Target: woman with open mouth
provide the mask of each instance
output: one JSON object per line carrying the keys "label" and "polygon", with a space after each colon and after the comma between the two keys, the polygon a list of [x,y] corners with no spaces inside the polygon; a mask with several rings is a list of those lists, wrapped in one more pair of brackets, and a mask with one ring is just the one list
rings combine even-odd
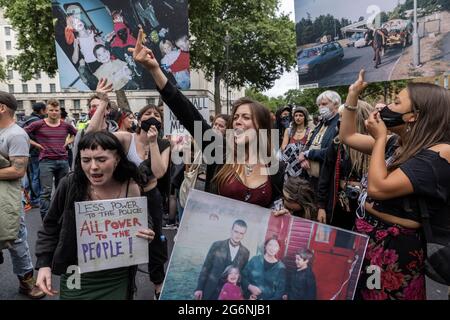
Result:
{"label": "woman with open mouth", "polygon": [[[75,162],[75,170],[61,181],[52,200],[47,216],[44,220],[42,229],[38,233],[38,239],[36,245],[36,253],[37,259],[36,268],[39,269],[37,284],[47,295],[53,296],[57,293],[52,286],[51,280],[52,274],[61,275],[60,282],[60,299],[80,299],[93,300],[100,299],[117,300],[132,299],[133,295],[136,266],[117,268],[81,274],[80,288],[70,288],[70,278],[69,267],[78,265],[77,242],[77,233],[75,213],[75,202],[140,197],[140,189],[137,183],[141,180],[137,167],[131,162],[127,158],[120,142],[113,134],[105,131],[86,133],[80,141]],[[135,236],[150,241],[154,239],[154,231],[142,227]]]}
{"label": "woman with open mouth", "polygon": [[[203,135],[207,131],[215,138],[210,141],[196,141],[204,153],[204,157],[211,156],[215,159],[206,159],[207,164],[206,191],[234,199],[269,208],[274,200],[280,196],[283,182],[283,170],[279,168],[272,142],[272,124],[270,111],[261,104],[245,97],[234,102],[231,120],[227,122],[227,130],[225,139],[211,131],[211,127],[194,106],[165,76],[151,50],[142,45],[144,35],[141,29],[135,49],[129,49],[135,60],[143,65],[150,72],[163,99],[180,122],[195,139],[194,129],[197,125]],[[214,154],[208,155],[205,151],[210,150],[214,142]],[[273,139],[278,142],[278,135]]]}

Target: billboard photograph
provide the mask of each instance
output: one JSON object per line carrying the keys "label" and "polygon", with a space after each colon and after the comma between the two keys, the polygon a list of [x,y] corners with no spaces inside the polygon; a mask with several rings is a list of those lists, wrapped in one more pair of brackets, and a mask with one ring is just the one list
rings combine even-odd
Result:
{"label": "billboard photograph", "polygon": [[[362,0],[357,2],[349,0],[295,0],[295,13],[297,44],[297,71],[301,87],[327,87],[351,84],[361,69],[366,69],[366,80],[370,82],[386,81],[436,76],[442,74],[450,69],[450,0],[417,0],[416,10],[414,6],[414,0]],[[417,19],[417,28],[414,28],[415,15]]]}
{"label": "billboard photograph", "polygon": [[105,78],[112,84],[114,90],[126,90],[155,89],[155,84],[152,78],[140,65],[136,64],[128,50],[135,47],[138,32],[141,27],[146,35],[144,44],[153,51],[162,68],[170,80],[181,89],[190,89],[188,17],[187,0],[166,0],[162,1],[144,0],[129,0],[125,1],[113,0],[52,0],[52,10],[55,22],[56,47],[61,87],[65,89],[73,88],[82,91],[95,90],[99,79]]}

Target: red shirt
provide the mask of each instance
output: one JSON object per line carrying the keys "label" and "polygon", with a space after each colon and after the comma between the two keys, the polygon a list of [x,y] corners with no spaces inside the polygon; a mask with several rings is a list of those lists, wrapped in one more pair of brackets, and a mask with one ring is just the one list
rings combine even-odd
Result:
{"label": "red shirt", "polygon": [[36,121],[23,129],[31,136],[30,137],[45,148],[39,153],[39,160],[45,159],[54,160],[68,160],[68,153],[64,146],[67,135],[76,135],[77,131],[73,126],[61,120],[59,126],[53,127],[47,125],[43,118],[43,120]]}
{"label": "red shirt", "polygon": [[222,196],[241,201],[257,205],[264,207],[268,207],[271,203],[272,195],[272,187],[269,175],[268,180],[263,184],[256,188],[249,188],[243,184],[239,177],[235,174],[224,186],[220,187],[219,194]]}

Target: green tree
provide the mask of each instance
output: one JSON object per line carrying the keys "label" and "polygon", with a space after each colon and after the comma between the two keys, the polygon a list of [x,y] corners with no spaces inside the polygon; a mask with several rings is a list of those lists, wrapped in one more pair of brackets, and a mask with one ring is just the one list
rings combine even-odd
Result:
{"label": "green tree", "polygon": [[2,59],[0,57],[0,82],[5,80],[6,78],[6,76],[5,67]]}
{"label": "green tree", "polygon": [[276,112],[276,111],[279,107],[287,105],[287,102],[283,96],[275,97],[269,97],[263,94],[256,89],[252,88],[247,88],[245,91],[245,95],[250,98],[254,100],[259,102],[265,106],[271,111]]}
{"label": "green tree", "polygon": [[13,28],[18,31],[17,48],[21,53],[9,61],[7,66],[18,71],[24,81],[30,80],[36,73],[43,71],[52,76],[56,75],[57,65],[54,38],[54,31],[51,5],[51,1],[45,0],[0,0],[0,7],[6,8],[5,17],[9,19]]}
{"label": "green tree", "polygon": [[[216,114],[220,109],[220,81],[224,80],[231,86],[251,86],[260,90],[268,89],[273,85],[274,81],[282,75],[284,71],[289,70],[295,65],[295,26],[286,15],[276,16],[278,0],[211,0],[207,1],[199,0],[189,0],[190,16],[190,30],[193,37],[191,44],[192,67],[205,71],[206,78],[210,80],[214,79],[215,89],[215,100]],[[229,33],[229,58],[227,62],[225,36]]]}

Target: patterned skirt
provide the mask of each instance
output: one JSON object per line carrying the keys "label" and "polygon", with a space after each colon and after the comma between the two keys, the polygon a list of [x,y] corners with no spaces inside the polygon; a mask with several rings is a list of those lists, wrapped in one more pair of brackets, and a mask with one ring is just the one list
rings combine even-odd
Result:
{"label": "patterned skirt", "polygon": [[[409,229],[382,221],[366,212],[365,219],[356,219],[356,232],[369,236],[369,241],[364,260],[360,278],[358,285],[357,298],[365,300],[426,300],[426,295],[424,269],[424,258],[425,250],[423,241],[421,239],[420,229]],[[369,266],[377,266],[380,270],[378,282],[374,277],[375,273],[373,267],[370,272],[366,271]]]}

